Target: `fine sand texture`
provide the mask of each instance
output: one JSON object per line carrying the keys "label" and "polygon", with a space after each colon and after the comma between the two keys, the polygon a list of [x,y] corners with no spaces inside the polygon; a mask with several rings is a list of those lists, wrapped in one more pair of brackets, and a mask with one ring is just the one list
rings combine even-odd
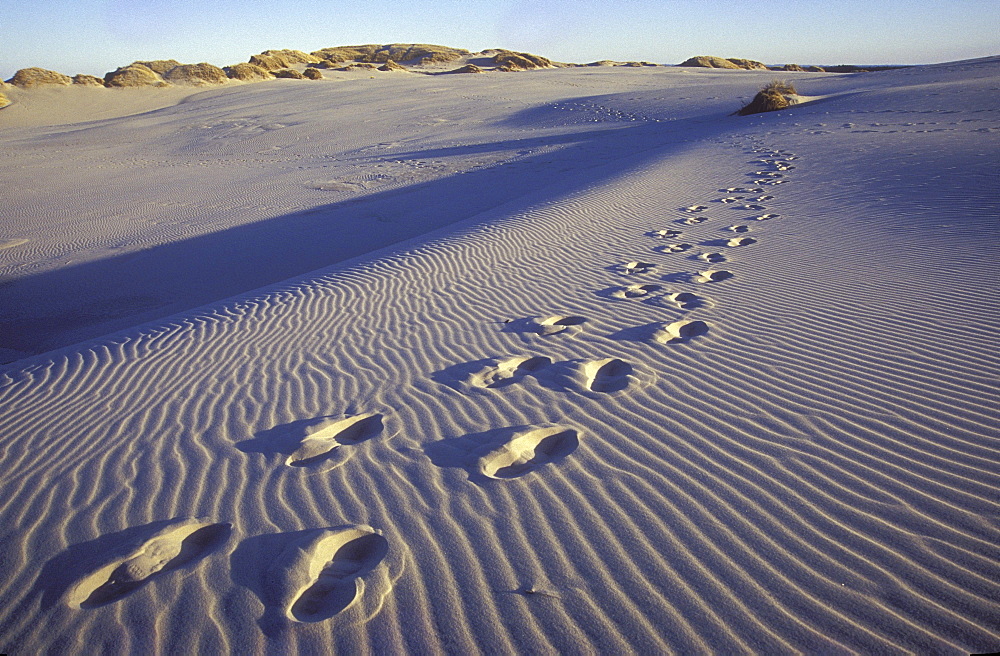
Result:
{"label": "fine sand texture", "polygon": [[0,653],[798,654],[859,653],[967,654],[1000,651],[1000,280],[999,275],[1000,59],[855,74],[789,73],[808,102],[765,115],[731,116],[773,73],[681,68],[590,67],[476,75],[328,74],[327,80],[279,80],[201,91],[78,89],[17,90],[0,116],[4,210],[0,215],[0,524]]}

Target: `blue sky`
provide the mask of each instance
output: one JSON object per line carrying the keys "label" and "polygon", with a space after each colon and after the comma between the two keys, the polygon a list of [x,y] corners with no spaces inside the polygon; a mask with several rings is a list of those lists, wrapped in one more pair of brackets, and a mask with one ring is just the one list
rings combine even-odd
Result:
{"label": "blue sky", "polygon": [[419,2],[388,2],[273,0],[4,0],[0,25],[0,77],[7,79],[20,67],[39,66],[69,73],[101,74],[137,59],[174,58],[186,63],[206,61],[220,66],[235,63],[267,48],[294,48],[308,51],[334,45],[405,42],[431,43],[475,50],[497,47],[528,51],[561,61],[584,63],[600,59],[643,60],[669,64],[700,54],[757,59],[769,63],[930,63],[1000,54],[1000,3],[996,0],[784,0],[423,0]]}

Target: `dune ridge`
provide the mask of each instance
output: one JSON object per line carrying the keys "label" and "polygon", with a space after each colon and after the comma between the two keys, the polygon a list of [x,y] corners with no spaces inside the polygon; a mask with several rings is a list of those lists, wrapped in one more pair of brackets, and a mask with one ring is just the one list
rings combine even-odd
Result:
{"label": "dune ridge", "polygon": [[[142,191],[121,180],[142,212],[192,221],[215,203],[217,227],[270,216],[223,190],[253,188],[256,203],[282,208],[348,190],[307,187],[343,178],[331,152],[373,173],[343,207],[374,227],[422,220],[427,229],[361,253],[100,337],[15,362],[0,369],[2,525],[11,527],[11,546],[0,563],[0,646],[7,650],[96,645],[117,653],[156,648],[196,652],[630,653],[979,652],[995,649],[1000,603],[996,347],[998,307],[992,250],[997,242],[991,152],[1000,130],[990,104],[997,62],[887,73],[853,96],[857,79],[818,81],[814,92],[845,95],[791,111],[738,119],[724,102],[681,100],[719,85],[712,73],[682,84],[673,71],[553,70],[580,98],[548,83],[430,77],[434,84],[475,84],[477,95],[430,117],[408,75],[380,93],[404,100],[392,110],[414,121],[449,117],[451,133],[409,124],[390,135],[359,132],[353,143],[285,138],[320,133],[312,123],[286,136],[264,125],[303,120],[266,88],[211,93],[136,120],[166,146],[143,150],[142,171],[179,188],[201,169],[217,171],[203,200],[193,190],[183,206],[153,212]],[[226,540],[103,605],[74,609],[65,594],[98,570],[86,557],[115,548],[117,569],[158,535],[177,548],[176,517],[229,527]],[[77,139],[80,160],[130,119],[72,129],[5,129],[15,163],[60,179],[51,151]],[[351,458],[335,467],[285,465],[305,438],[339,444],[344,419],[378,415],[381,431],[367,440],[347,435]],[[63,244],[28,238],[0,251],[5,263],[41,267]],[[525,107],[498,128],[481,119],[516,91]],[[508,191],[503,200],[475,205],[485,179]],[[461,191],[466,212],[449,223],[433,223]],[[269,102],[280,109],[252,121],[230,113]],[[231,234],[245,258],[262,226]],[[27,188],[14,197],[14,216],[33,218]],[[62,216],[72,244],[99,240]],[[694,279],[718,265],[734,275],[709,284]],[[943,86],[963,90],[963,109],[938,94]],[[123,246],[123,265],[148,256]],[[171,225],[161,234],[187,236],[191,227]],[[115,166],[136,166],[128,149]],[[730,258],[708,266],[701,254]],[[268,181],[279,170],[286,187]]]}

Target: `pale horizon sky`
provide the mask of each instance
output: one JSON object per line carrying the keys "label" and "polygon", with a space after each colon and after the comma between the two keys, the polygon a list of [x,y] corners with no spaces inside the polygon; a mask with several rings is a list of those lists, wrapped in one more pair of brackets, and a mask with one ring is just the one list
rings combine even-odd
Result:
{"label": "pale horizon sky", "polygon": [[675,64],[697,54],[752,58],[770,64],[912,64],[944,62],[1000,54],[1000,4],[994,0],[956,0],[945,3],[922,0],[769,0],[531,0],[426,0],[418,4],[379,4],[349,0],[330,5],[300,0],[218,0],[212,4],[195,0],[10,0],[5,3],[0,48],[0,79],[7,79],[18,69],[36,65],[68,74],[85,73],[99,76],[135,60],[176,59],[185,63],[207,62],[220,66],[234,64],[266,49],[289,48],[311,51],[330,46],[375,43],[427,43],[469,49],[504,48],[530,52],[559,61],[581,63],[604,59]]}

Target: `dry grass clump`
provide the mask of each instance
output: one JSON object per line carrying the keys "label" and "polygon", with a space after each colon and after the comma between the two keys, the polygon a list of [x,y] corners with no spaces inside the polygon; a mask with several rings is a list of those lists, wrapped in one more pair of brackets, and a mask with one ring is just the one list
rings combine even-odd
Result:
{"label": "dry grass clump", "polygon": [[157,86],[168,86],[159,74],[143,64],[135,63],[122,67],[106,74],[104,79],[106,87],[134,87]]}
{"label": "dry grass clump", "polygon": [[377,69],[380,71],[386,72],[401,71],[406,71],[407,69],[401,65],[390,59],[382,66]]}
{"label": "dry grass clump", "polygon": [[226,75],[231,79],[243,81],[251,81],[272,79],[273,75],[267,70],[257,65],[245,62],[224,68]]}
{"label": "dry grass clump", "polygon": [[6,96],[3,92],[0,92],[0,109],[4,108],[11,104],[11,102]]}
{"label": "dry grass clump", "polygon": [[280,69],[273,72],[273,74],[276,78],[297,79],[304,79],[304,75],[298,71],[294,69],[289,69]]}
{"label": "dry grass clump", "polygon": [[83,74],[77,74],[72,79],[74,85],[104,87],[104,82],[102,79],[95,76]]}
{"label": "dry grass clump", "polygon": [[318,80],[323,79],[323,74],[319,69],[311,67],[307,67],[303,72],[303,76],[308,79],[314,80]]}
{"label": "dry grass clump", "polygon": [[39,86],[48,85],[68,85],[72,84],[72,78],[66,75],[53,71],[41,68],[33,67],[18,70],[8,82],[15,86],[27,89]]}
{"label": "dry grass clump", "polygon": [[736,112],[740,116],[781,110],[789,107],[794,102],[788,96],[798,95],[794,86],[785,81],[774,79],[761,89],[749,103]]}
{"label": "dry grass clump", "polygon": [[483,69],[476,65],[471,63],[459,68],[449,71],[444,72],[448,74],[469,73],[484,73]]}
{"label": "dry grass clump", "polygon": [[181,65],[175,67],[163,74],[164,79],[172,83],[197,86],[226,83],[229,79],[224,71],[220,68],[208,63]]}

